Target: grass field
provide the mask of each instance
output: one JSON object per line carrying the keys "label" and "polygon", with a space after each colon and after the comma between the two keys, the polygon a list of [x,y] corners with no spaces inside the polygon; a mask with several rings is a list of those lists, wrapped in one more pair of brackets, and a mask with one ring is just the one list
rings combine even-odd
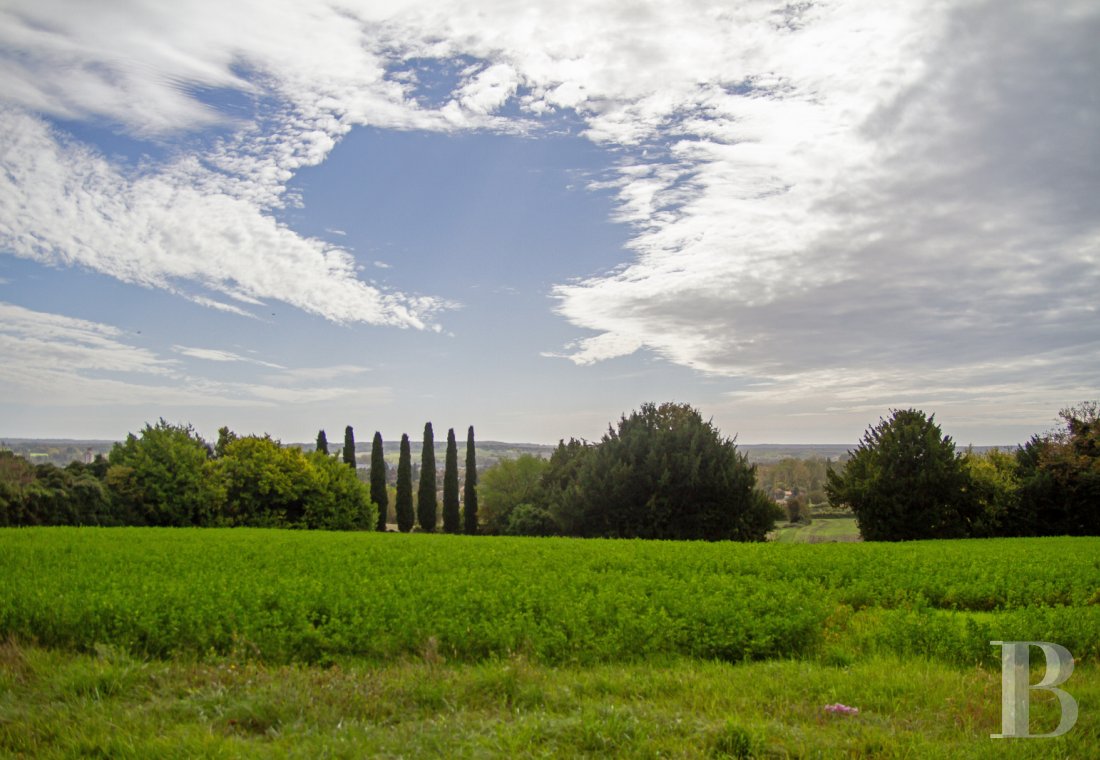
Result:
{"label": "grass field", "polygon": [[815,519],[808,524],[789,525],[776,529],[770,537],[770,540],[782,543],[814,543],[837,542],[855,542],[861,540],[857,520],[853,517],[844,517],[840,518]]}
{"label": "grass field", "polygon": [[[865,544],[731,544],[407,536],[248,530],[32,529],[0,531],[0,713],[0,756],[418,756],[823,757],[1090,757],[1100,738],[1100,539],[1051,539]],[[987,738],[999,730],[1000,676],[993,639],[1060,642],[1077,657],[1076,671],[1065,687],[1081,705],[1078,726],[1056,740],[997,741]],[[1052,730],[1058,712],[1045,691],[1032,698],[1033,731]],[[857,706],[859,715],[830,715],[823,706],[836,702]]]}

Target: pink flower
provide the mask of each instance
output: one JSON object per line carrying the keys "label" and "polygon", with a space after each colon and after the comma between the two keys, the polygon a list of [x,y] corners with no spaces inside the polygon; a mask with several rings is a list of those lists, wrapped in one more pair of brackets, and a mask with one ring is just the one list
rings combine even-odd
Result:
{"label": "pink flower", "polygon": [[859,714],[859,709],[855,707],[851,707],[840,703],[837,703],[824,706],[825,711],[838,714],[851,715],[855,715]]}

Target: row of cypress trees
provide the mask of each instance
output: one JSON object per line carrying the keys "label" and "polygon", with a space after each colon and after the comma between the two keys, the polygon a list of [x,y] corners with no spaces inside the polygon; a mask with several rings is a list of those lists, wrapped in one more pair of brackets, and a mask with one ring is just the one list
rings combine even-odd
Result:
{"label": "row of cypress trees", "polygon": [[[477,478],[474,427],[468,429],[464,491],[460,507],[458,484],[458,457],[454,428],[448,430],[443,489],[443,530],[447,533],[477,534]],[[422,532],[435,532],[438,520],[437,479],[433,423],[425,424],[415,520]],[[403,434],[401,439],[396,487],[395,510],[398,529],[402,532],[410,532],[414,525],[411,467],[411,450],[408,434]],[[375,432],[372,444],[370,467],[370,497],[378,506],[377,530],[385,531],[389,502],[386,484],[386,467],[383,456],[383,441],[380,432]],[[356,468],[354,429],[347,425],[342,453],[343,461]],[[316,449],[327,455],[329,451],[325,430],[320,430],[317,437]]]}

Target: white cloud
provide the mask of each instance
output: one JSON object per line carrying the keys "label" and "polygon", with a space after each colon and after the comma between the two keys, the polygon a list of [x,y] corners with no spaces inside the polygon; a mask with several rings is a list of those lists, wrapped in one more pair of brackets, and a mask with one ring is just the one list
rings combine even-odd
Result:
{"label": "white cloud", "polygon": [[171,350],[182,355],[203,360],[217,362],[243,362],[271,368],[282,369],[284,368],[280,365],[240,355],[229,351],[174,345]]}
{"label": "white cloud", "polygon": [[[14,110],[0,110],[0,151],[6,171],[0,177],[0,242],[17,255],[55,264],[79,264],[132,283],[175,290],[178,283],[193,282],[250,303],[273,298],[338,322],[364,322],[405,327],[425,328],[442,301],[385,292],[356,279],[354,259],[345,251],[320,240],[302,237],[280,224],[247,199],[195,186],[186,166],[171,165],[156,173],[130,177],[80,145],[59,143],[44,122]],[[244,310],[203,297],[192,298],[202,304],[239,313]]]}
{"label": "white cloud", "polygon": [[[1095,393],[1099,337],[1095,298],[1100,282],[1100,104],[1094,94],[1100,12],[1081,3],[1059,8],[1033,3],[965,3],[917,8],[869,23],[854,6],[814,7],[800,32],[779,32],[752,70],[772,72],[773,84],[741,92],[701,88],[695,115],[657,127],[668,144],[667,158],[647,164],[625,161],[616,184],[620,219],[636,226],[634,262],[618,271],[556,288],[560,314],[599,335],[580,341],[571,356],[580,364],[621,356],[641,347],[709,374],[772,381],[776,393],[838,412],[862,398],[861,412],[912,399],[980,408],[997,420],[989,389],[1019,405],[1026,396],[1054,407]],[[763,404],[769,394],[751,385],[742,396]]]}
{"label": "white cloud", "polygon": [[[130,282],[186,292],[185,282],[251,305],[272,298],[336,320],[428,328],[444,302],[379,290],[358,280],[348,251],[279,226],[270,214],[287,203],[286,183],[300,167],[319,163],[356,124],[401,129],[530,131],[532,125],[500,114],[513,101],[532,116],[570,108],[584,121],[587,136],[620,156],[617,174],[602,185],[616,193],[615,220],[631,226],[630,260],[611,272],[556,287],[557,312],[587,335],[568,349],[582,365],[644,350],[712,375],[738,378],[763,400],[762,383],[812,395],[821,410],[848,394],[916,398],[907,378],[930,378],[928,388],[983,387],[983,367],[1003,367],[1016,391],[1072,393],[1098,371],[1095,294],[1100,284],[1100,105],[1096,93],[1100,8],[1089,0],[1010,0],[697,3],[513,2],[214,2],[86,4],[30,0],[0,10],[0,68],[7,103],[0,139],[0,241],[18,255],[97,269]],[[219,122],[231,131],[218,143],[154,167],[126,171],[59,137],[29,113],[107,120],[158,140]],[[413,60],[464,61],[458,84],[433,107],[418,99]],[[238,123],[204,105],[194,92],[219,86],[254,95],[258,112]],[[1019,368],[1057,355],[1040,374]],[[207,298],[208,305],[247,313],[245,309]]]}
{"label": "white cloud", "polygon": [[[5,390],[4,402],[30,405],[73,406],[148,406],[154,410],[175,406],[219,407],[297,405],[352,398],[383,403],[391,396],[388,388],[350,387],[330,383],[334,379],[366,370],[342,365],[329,370],[284,369],[278,365],[218,350],[174,346],[172,350],[181,355],[217,362],[244,362],[282,371],[250,382],[215,381],[199,374],[185,372],[178,360],[161,358],[156,352],[129,343],[125,335],[114,326],[33,310],[0,301],[0,357],[0,384]],[[309,387],[300,387],[299,380],[307,374],[313,381]]]}

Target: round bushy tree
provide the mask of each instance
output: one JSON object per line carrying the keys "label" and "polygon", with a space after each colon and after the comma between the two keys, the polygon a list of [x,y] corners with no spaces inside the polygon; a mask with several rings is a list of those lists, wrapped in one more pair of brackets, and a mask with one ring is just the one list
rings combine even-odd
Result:
{"label": "round bushy tree", "polygon": [[582,505],[570,531],[586,536],[762,541],[780,514],[775,503],[755,487],[755,469],[737,449],[733,441],[722,437],[716,428],[689,405],[669,403],[660,405],[648,404],[620,421],[617,430],[611,428],[596,447],[585,455],[578,477],[577,495]]}
{"label": "round bushy tree", "polygon": [[[304,526],[306,505],[313,483],[309,462],[299,449],[283,447],[269,436],[250,435],[237,438],[228,444],[223,455],[215,461],[218,478],[226,494],[225,507],[218,519],[226,525],[269,527]],[[326,456],[318,453],[318,459]]]}
{"label": "round bushy tree", "polygon": [[117,511],[133,516],[128,522],[158,526],[184,526],[208,524],[219,511],[224,495],[211,475],[211,449],[190,425],[171,425],[161,418],[156,425],[146,425],[139,435],[130,434],[123,443],[115,444],[109,455],[108,481]]}
{"label": "round bushy tree", "polygon": [[377,518],[376,507],[371,499],[368,485],[359,480],[355,472],[334,458],[315,452],[308,455],[303,454],[297,449],[290,449],[308,462],[309,485],[303,500],[302,521],[307,528],[330,530],[370,530],[376,527]]}
{"label": "round bushy tree", "polygon": [[480,524],[483,531],[489,534],[501,534],[507,532],[512,511],[522,504],[533,504],[541,502],[541,481],[549,466],[547,460],[530,454],[522,454],[514,459],[503,459],[485,471],[481,479],[479,489]]}
{"label": "round bushy tree", "polygon": [[832,504],[847,504],[855,512],[863,539],[888,541],[962,537],[974,534],[980,509],[969,488],[969,476],[963,455],[957,453],[952,438],[944,435],[934,419],[915,409],[893,410],[889,418],[868,429],[858,447],[852,452],[842,474],[828,472],[827,493]]}
{"label": "round bushy tree", "polygon": [[1092,401],[1059,412],[1065,426],[1046,435],[1034,437],[1016,453],[1020,486],[1016,508],[1005,520],[1006,535],[1100,535],[1100,403]]}

